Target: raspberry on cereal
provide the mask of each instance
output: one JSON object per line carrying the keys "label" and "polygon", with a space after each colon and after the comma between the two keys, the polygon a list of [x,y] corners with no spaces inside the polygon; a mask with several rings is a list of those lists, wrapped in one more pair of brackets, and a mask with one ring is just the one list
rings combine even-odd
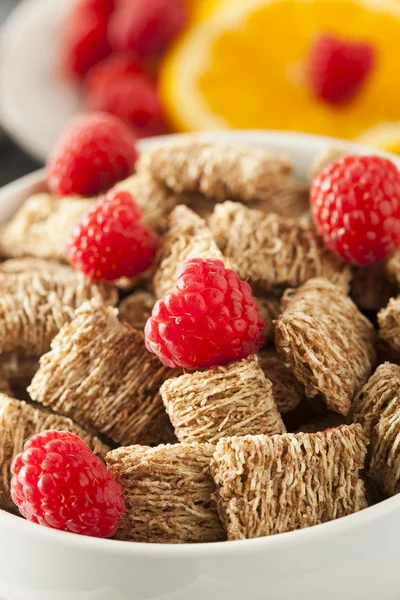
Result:
{"label": "raspberry on cereal", "polygon": [[97,537],[110,537],[115,533],[120,519],[125,511],[122,487],[113,479],[103,463],[78,436],[67,431],[47,430],[33,436],[25,443],[23,451],[14,458],[12,465],[11,496],[23,516],[29,520],[49,527],[79,534]]}
{"label": "raspberry on cereal", "polygon": [[13,398],[1,392],[0,397],[0,455],[2,459],[2,469],[0,475],[0,507],[7,508],[14,506],[10,493],[10,483],[11,477],[10,468],[13,458],[22,451],[24,443],[35,434],[48,429],[66,430],[79,436],[91,449],[94,453],[104,457],[110,448],[101,442],[94,431],[90,433],[70,419],[52,412],[38,405]]}
{"label": "raspberry on cereal", "polygon": [[257,352],[264,340],[264,323],[248,283],[241,280],[235,272],[226,268],[221,260],[193,258],[186,261],[181,265],[177,273],[177,290],[166,295],[164,299],[157,302],[145,327],[146,347],[160,358],[163,363],[172,367],[181,367],[193,369],[215,365],[225,365],[232,361],[239,360]]}
{"label": "raspberry on cereal", "polygon": [[367,156],[347,155],[327,166],[313,181],[310,195],[310,199],[313,219],[326,245],[348,262],[361,265],[373,264],[386,258],[395,252],[400,246],[400,173],[396,166],[388,159],[373,155]]}
{"label": "raspberry on cereal", "polygon": [[122,277],[133,277],[147,270],[152,264],[158,245],[158,237],[141,222],[141,210],[135,203],[130,192],[114,189],[92,206],[75,226],[68,244],[69,260],[75,267],[93,279],[116,280]]}
{"label": "raspberry on cereal", "polygon": [[121,120],[114,116],[99,112],[76,117],[68,123],[58,140],[47,162],[46,169],[47,182],[51,192],[61,195],[72,195],[93,196],[106,190],[116,183],[132,174],[137,159],[136,138],[130,129]]}

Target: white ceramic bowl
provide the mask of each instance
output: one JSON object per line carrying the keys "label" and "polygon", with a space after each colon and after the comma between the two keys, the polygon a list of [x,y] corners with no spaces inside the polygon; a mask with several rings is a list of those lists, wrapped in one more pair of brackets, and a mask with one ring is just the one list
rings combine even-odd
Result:
{"label": "white ceramic bowl", "polygon": [[[0,600],[286,600],[400,600],[400,573],[397,553],[400,548],[400,497],[394,497],[354,515],[308,529],[253,540],[182,546],[132,543],[90,538],[43,528],[0,510]],[[263,145],[286,152],[293,158],[299,173],[305,175],[315,155],[333,141],[328,139],[287,133],[247,132],[216,132],[199,136],[214,139]],[[41,177],[40,173],[21,179],[0,191],[0,221],[9,217],[31,189],[40,183]],[[351,150],[362,151],[367,149],[346,144]],[[160,143],[159,139],[146,142],[143,146]]]}

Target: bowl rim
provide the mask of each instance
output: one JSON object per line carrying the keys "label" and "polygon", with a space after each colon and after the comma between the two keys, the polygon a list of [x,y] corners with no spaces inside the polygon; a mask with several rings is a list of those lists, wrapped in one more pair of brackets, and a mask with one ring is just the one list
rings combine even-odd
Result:
{"label": "bowl rim", "polygon": [[[192,544],[171,544],[135,542],[89,537],[40,526],[0,509],[0,528],[5,527],[40,538],[46,541],[61,544],[72,549],[87,550],[100,554],[107,554],[111,552],[124,556],[142,556],[158,558],[212,558],[218,555],[225,556],[231,553],[258,553],[262,551],[272,551],[287,547],[294,547],[334,538],[358,528],[370,525],[374,522],[381,520],[400,510],[400,495],[384,500],[359,512],[332,521],[307,528],[259,538],[243,540]],[[357,153],[371,153],[383,155],[391,159],[400,169],[400,158],[386,152],[337,138],[295,132],[259,130],[219,130],[206,132],[174,134],[155,137],[150,140],[142,140],[139,144],[140,151],[177,139],[194,136],[200,140],[223,141],[227,143],[246,143],[268,145],[281,148],[282,152],[289,147],[298,151],[305,147],[309,150],[311,145],[315,154],[333,144]],[[41,169],[7,184],[0,189],[0,204],[7,202],[8,197],[26,192],[43,181],[45,170]]]}

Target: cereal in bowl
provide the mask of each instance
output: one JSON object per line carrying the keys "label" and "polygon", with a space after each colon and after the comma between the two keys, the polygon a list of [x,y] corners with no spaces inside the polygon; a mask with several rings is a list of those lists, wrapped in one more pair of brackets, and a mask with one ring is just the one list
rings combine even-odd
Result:
{"label": "cereal in bowl", "polygon": [[[121,182],[110,176],[109,189],[85,176],[85,185],[100,194],[95,198],[62,194],[54,187],[26,200],[12,219],[0,228],[0,286],[4,286],[0,309],[0,419],[1,505],[9,511],[16,505],[26,519],[76,533],[147,543],[203,543],[268,536],[312,526],[355,513],[400,490],[397,442],[400,432],[400,349],[398,256],[400,252],[400,175],[395,166],[375,157],[359,158],[334,149],[315,159],[312,183],[296,179],[290,160],[265,149],[207,142],[188,136],[184,140],[161,145],[142,154],[133,166],[135,149],[129,150]],[[63,496],[66,482],[79,466],[98,472],[98,490],[93,477],[73,488],[78,500],[72,507]],[[377,192],[375,209],[383,215],[376,223],[358,193],[357,180],[366,195],[368,185]],[[51,175],[65,182],[65,160],[53,161]],[[78,143],[67,165],[71,170],[80,159]],[[66,460],[72,448],[77,453],[76,464]],[[393,185],[384,187],[385,168]],[[125,142],[115,150],[116,155],[127,150]],[[357,214],[351,213],[351,198],[355,199]],[[359,227],[362,218],[371,228]],[[104,524],[98,515],[109,515]],[[95,505],[96,515],[86,508]]]}

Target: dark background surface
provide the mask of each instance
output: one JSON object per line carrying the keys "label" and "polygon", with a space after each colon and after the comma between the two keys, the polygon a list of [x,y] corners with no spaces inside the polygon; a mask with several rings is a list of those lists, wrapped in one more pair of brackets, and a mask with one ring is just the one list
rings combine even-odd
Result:
{"label": "dark background surface", "polygon": [[[0,187],[9,182],[40,167],[40,164],[25,153],[13,142],[6,135],[2,135],[0,142]],[[7,15],[17,4],[19,0],[0,0],[0,24],[5,19]]]}

